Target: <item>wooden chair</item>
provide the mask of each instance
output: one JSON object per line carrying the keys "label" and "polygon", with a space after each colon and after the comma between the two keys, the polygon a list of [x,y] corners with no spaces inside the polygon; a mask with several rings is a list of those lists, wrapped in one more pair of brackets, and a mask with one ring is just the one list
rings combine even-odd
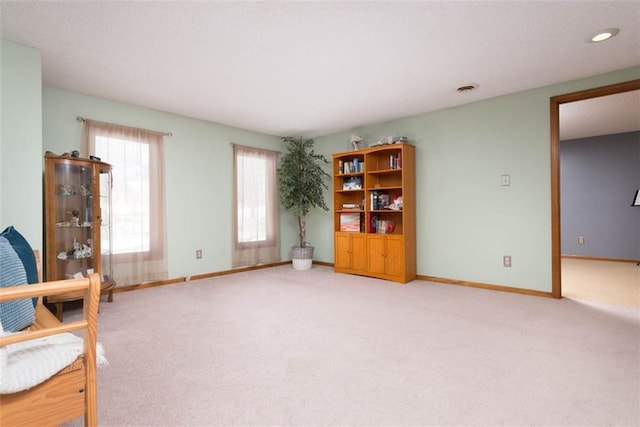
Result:
{"label": "wooden chair", "polygon": [[[29,340],[72,331],[84,331],[84,353],[72,363],[47,380],[29,389],[11,394],[0,394],[0,426],[30,425],[35,426],[58,425],[84,415],[85,426],[97,426],[97,392],[96,369],[97,322],[101,280],[98,274],[94,273],[87,278],[65,280],[4,288],[0,289],[0,302],[26,298],[38,297],[34,323],[24,331],[12,335],[0,336],[0,347]],[[43,305],[43,296],[63,294],[72,291],[83,291],[83,316],[81,320],[63,324]],[[40,266],[39,256],[36,252],[37,265]]]}

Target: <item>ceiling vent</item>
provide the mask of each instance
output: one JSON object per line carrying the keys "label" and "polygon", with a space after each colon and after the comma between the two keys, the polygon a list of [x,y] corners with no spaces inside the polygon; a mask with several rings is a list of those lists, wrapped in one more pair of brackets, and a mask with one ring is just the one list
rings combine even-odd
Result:
{"label": "ceiling vent", "polygon": [[474,83],[470,83],[472,84],[465,84],[460,86],[455,90],[460,93],[473,91],[479,87],[479,85]]}

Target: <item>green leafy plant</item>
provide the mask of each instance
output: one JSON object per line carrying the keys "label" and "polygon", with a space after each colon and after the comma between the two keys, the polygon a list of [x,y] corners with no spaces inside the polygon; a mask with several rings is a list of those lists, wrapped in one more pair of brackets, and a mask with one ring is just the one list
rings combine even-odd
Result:
{"label": "green leafy plant", "polygon": [[282,206],[296,215],[298,220],[300,248],[308,245],[306,238],[306,216],[312,208],[321,208],[326,211],[330,210],[325,203],[323,189],[329,189],[324,179],[331,177],[321,166],[330,162],[324,155],[316,153],[313,148],[314,143],[313,139],[305,139],[301,137],[283,137],[282,139],[286,144],[286,151],[282,156],[280,166],[277,170],[279,185],[280,201]]}

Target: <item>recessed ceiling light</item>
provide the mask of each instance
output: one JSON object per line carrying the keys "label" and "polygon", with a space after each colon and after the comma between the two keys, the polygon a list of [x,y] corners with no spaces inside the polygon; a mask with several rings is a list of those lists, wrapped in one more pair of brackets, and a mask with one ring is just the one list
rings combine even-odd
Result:
{"label": "recessed ceiling light", "polygon": [[605,29],[601,30],[594,34],[590,37],[590,41],[595,43],[604,41],[609,39],[615,36],[619,33],[619,29],[615,28],[607,28],[609,29]]}
{"label": "recessed ceiling light", "polygon": [[463,92],[467,92],[472,91],[478,88],[479,86],[478,84],[474,83],[470,83],[466,84],[459,86],[456,90],[461,93]]}

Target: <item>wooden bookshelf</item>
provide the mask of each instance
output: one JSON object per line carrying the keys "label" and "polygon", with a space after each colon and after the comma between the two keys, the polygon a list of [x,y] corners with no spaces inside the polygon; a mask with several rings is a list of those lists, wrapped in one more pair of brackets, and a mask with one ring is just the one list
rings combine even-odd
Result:
{"label": "wooden bookshelf", "polygon": [[334,244],[334,267],[336,272],[365,275],[405,283],[416,278],[415,146],[405,143],[383,145],[354,151],[333,154]]}

